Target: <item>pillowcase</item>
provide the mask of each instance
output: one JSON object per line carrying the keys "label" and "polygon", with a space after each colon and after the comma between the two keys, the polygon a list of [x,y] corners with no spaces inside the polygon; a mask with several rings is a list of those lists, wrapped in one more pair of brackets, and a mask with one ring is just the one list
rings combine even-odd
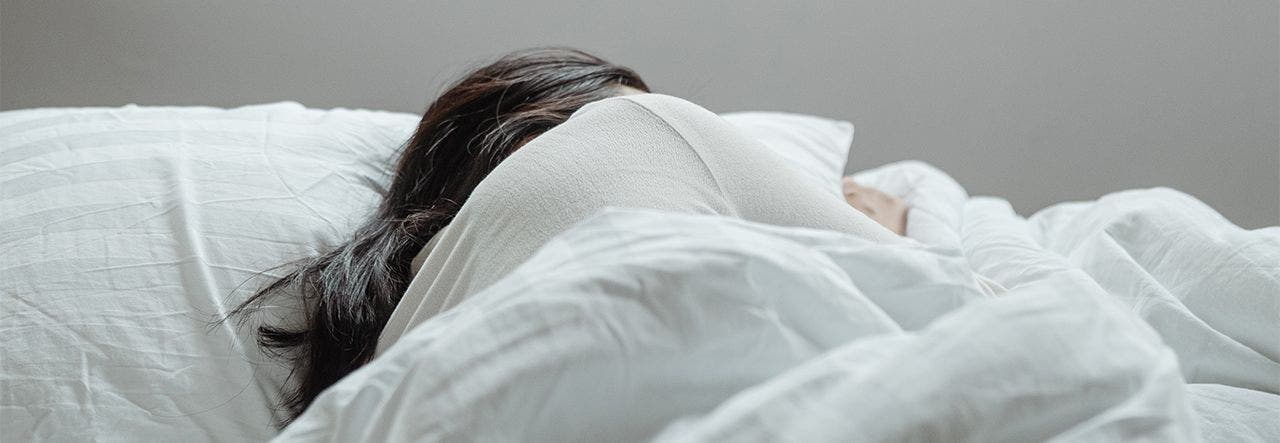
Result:
{"label": "pillowcase", "polygon": [[[210,324],[280,272],[280,264],[323,250],[344,240],[377,203],[390,178],[392,159],[419,122],[417,115],[361,110],[314,110],[293,102],[225,109],[194,107],[53,108],[0,112],[0,272],[0,335],[6,336],[0,366],[0,441],[108,439],[170,441],[201,434],[217,440],[263,441],[274,435],[274,404],[289,369],[265,357],[254,342],[253,324]],[[839,192],[839,181],[854,130],[849,123],[795,114],[740,111],[723,117]]]}
{"label": "pillowcase", "polygon": [[209,440],[264,441],[274,435],[273,408],[288,369],[263,355],[254,342],[253,324],[210,324],[280,271],[272,268],[342,241],[371,209],[388,180],[388,162],[416,125],[418,116],[358,110],[311,110],[293,102],[225,109],[191,107],[151,107],[35,109],[0,113],[0,251],[0,333],[5,347],[0,359],[0,441],[186,441],[197,435]]}
{"label": "pillowcase", "polygon": [[783,156],[803,172],[816,178],[823,183],[830,183],[830,191],[842,196],[841,180],[854,136],[854,125],[848,122],[801,114],[774,112],[735,112],[722,114],[723,118]]}

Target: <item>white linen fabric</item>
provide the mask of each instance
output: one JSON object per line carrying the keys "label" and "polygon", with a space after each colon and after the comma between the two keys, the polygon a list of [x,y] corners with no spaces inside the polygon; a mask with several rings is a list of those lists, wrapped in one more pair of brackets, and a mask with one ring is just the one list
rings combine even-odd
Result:
{"label": "white linen fabric", "polygon": [[881,245],[837,233],[760,225],[728,218],[627,210],[604,212],[556,238],[507,278],[411,332],[377,360],[326,391],[277,441],[638,440],[708,441],[793,439],[807,441],[1196,441],[1200,435],[1231,441],[1274,440],[1280,403],[1272,392],[1215,384],[1185,384],[1168,333],[1148,325],[1084,271],[1068,266],[1034,266],[1035,278],[1004,280],[1010,291],[999,298],[984,297],[968,277],[970,265],[960,250],[931,246]]}
{"label": "white linen fabric", "polygon": [[[340,243],[372,208],[387,183],[394,154],[418,123],[415,115],[359,110],[313,110],[293,102],[224,109],[201,107],[50,108],[0,112],[0,324],[0,441],[261,441],[275,435],[276,399],[287,370],[263,356],[251,338],[254,324],[210,324],[282,270],[271,268]],[[790,163],[815,165],[819,157],[834,162],[822,169],[827,180],[849,150],[850,124],[813,117],[749,113],[725,116]],[[290,306],[268,308],[269,318],[296,315]]]}
{"label": "white linen fabric", "polygon": [[[537,437],[700,439],[1016,439],[1055,435],[1061,440],[1120,439],[1238,441],[1280,441],[1280,379],[1276,367],[1280,333],[1280,228],[1242,231],[1190,196],[1166,189],[1126,191],[1089,202],[1061,203],[1024,220],[999,199],[971,198],[952,179],[926,164],[910,161],[859,173],[858,180],[903,196],[912,204],[908,234],[925,245],[886,246],[831,232],[766,226],[726,218],[630,211],[605,213],[563,234],[507,279],[418,328],[385,356],[327,393],[281,440],[376,436],[395,441]],[[388,162],[417,122],[417,116],[358,110],[311,111],[291,102],[231,109],[159,107],[42,109],[0,112],[0,407],[0,441],[260,441],[274,436],[272,406],[287,370],[262,356],[249,338],[253,325],[209,324],[277,271],[257,273],[340,241],[377,200],[388,178]],[[779,142],[825,137],[755,136],[789,164],[807,147]],[[1010,289],[1001,299],[988,299],[968,276],[975,268]],[[557,423],[546,419],[585,409],[584,398],[595,408]]]}
{"label": "white linen fabric", "polygon": [[142,107],[21,110],[0,113],[0,332],[0,441],[261,441],[275,434],[273,405],[287,370],[262,355],[250,336],[253,325],[210,324],[267,280],[257,274],[341,241],[377,200],[379,189],[388,177],[387,162],[417,122],[415,116],[358,110],[311,111],[294,102],[226,109],[191,107]]}
{"label": "white linen fabric", "polygon": [[[735,440],[898,441],[1197,441],[1275,441],[1280,438],[1280,365],[1275,354],[1280,325],[1280,228],[1242,231],[1190,196],[1166,189],[1126,191],[1091,202],[1059,204],[1024,220],[999,198],[972,198],[947,175],[923,163],[907,162],[856,174],[858,181],[903,196],[913,205],[907,233],[919,242],[880,243],[854,233],[749,223],[738,214],[613,210],[591,217],[546,243],[505,277],[427,317],[385,349],[380,358],[330,388],[277,439],[281,441]],[[971,274],[975,269],[1007,291],[989,298]]]}

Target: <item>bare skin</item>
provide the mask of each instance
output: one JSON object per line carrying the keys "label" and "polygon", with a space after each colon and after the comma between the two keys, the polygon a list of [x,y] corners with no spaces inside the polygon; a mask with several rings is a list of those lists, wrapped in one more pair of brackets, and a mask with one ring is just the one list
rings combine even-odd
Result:
{"label": "bare skin", "polygon": [[909,207],[904,200],[874,188],[863,186],[857,183],[850,177],[843,177],[842,182],[842,187],[845,200],[852,206],[867,215],[875,221],[899,235],[905,235]]}

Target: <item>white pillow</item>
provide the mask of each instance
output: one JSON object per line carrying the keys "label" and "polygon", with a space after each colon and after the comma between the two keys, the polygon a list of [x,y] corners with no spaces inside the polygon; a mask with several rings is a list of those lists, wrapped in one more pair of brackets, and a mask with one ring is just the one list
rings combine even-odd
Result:
{"label": "white pillow", "polygon": [[736,112],[721,114],[723,118],[741,129],[746,133],[782,155],[803,172],[816,178],[821,182],[831,184],[829,190],[841,195],[841,181],[854,135],[854,126],[848,122],[807,115],[775,112]]}
{"label": "white pillow", "polygon": [[293,102],[230,109],[138,107],[22,110],[0,113],[0,326],[4,346],[0,364],[0,441],[184,441],[192,439],[262,441],[275,435],[272,408],[286,370],[262,355],[253,341],[251,326],[237,328],[233,322],[211,329],[208,323],[267,281],[254,275],[342,240],[371,209],[389,176],[386,164],[419,120],[413,115],[351,110],[311,111]]}
{"label": "white pillow", "polygon": [[[0,365],[0,441],[118,439],[144,441],[175,441],[198,435],[214,439],[260,441],[274,436],[273,408],[287,369],[263,356],[253,341],[253,325],[209,327],[209,323],[280,272],[258,273],[338,243],[372,210],[388,180],[391,160],[417,124],[419,116],[362,110],[312,110],[292,102],[224,109],[202,107],[53,108],[0,112],[0,327],[5,342]],[[831,183],[836,191],[852,135],[851,124],[792,113],[730,113],[724,117],[795,163],[802,170]]]}

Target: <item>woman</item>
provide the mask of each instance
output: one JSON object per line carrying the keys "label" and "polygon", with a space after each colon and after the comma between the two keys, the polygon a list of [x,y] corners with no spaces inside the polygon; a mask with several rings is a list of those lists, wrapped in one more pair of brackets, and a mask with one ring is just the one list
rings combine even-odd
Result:
{"label": "woman", "polygon": [[299,293],[307,306],[302,327],[260,326],[258,343],[289,358],[298,377],[282,402],[292,417],[299,415],[321,391],[367,362],[413,326],[453,306],[505,275],[554,235],[605,206],[643,207],[678,212],[729,215],[763,223],[837,230],[884,242],[897,241],[905,226],[906,205],[896,198],[845,180],[846,201],[832,198],[757,142],[746,138],[710,112],[680,99],[653,94],[635,72],[579,51],[567,49],[537,49],[510,54],[468,75],[431,104],[401,155],[390,187],[375,214],[346,243],[325,254],[303,260],[295,270],[256,293],[234,312],[240,313],[274,295]]}

